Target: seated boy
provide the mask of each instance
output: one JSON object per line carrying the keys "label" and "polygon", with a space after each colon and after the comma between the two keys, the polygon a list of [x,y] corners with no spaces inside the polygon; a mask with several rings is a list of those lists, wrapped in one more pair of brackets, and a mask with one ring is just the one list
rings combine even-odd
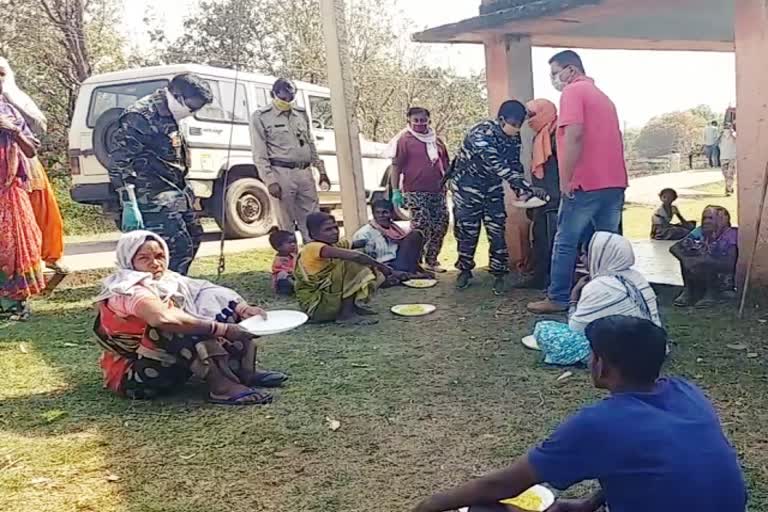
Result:
{"label": "seated boy", "polygon": [[271,246],[277,253],[273,261],[272,268],[272,280],[274,292],[280,295],[292,295],[294,291],[294,271],[297,253],[298,252],[295,234],[290,232],[272,228],[269,235],[269,242]]}
{"label": "seated boy", "polygon": [[385,280],[376,273],[397,278],[400,273],[365,254],[351,249],[351,245],[348,241],[339,239],[339,227],[334,217],[328,213],[316,212],[307,216],[307,228],[312,241],[303,247],[296,262],[295,277],[295,291],[300,307],[316,322],[332,321],[362,325],[369,325],[377,322],[359,317],[375,314],[359,303],[368,301],[375,290]]}
{"label": "seated boy", "polygon": [[[652,217],[651,239],[656,240],[679,240],[686,237],[696,226],[696,223],[687,221],[682,215],[677,207],[673,204],[678,196],[675,190],[670,188],[665,188],[659,194],[662,204],[654,213]],[[676,216],[680,220],[680,224],[673,224],[672,222]]]}
{"label": "seated boy", "polygon": [[745,512],[747,498],[746,487],[736,453],[725,437],[715,410],[699,388],[680,378],[658,378],[665,357],[667,341],[665,331],[648,320],[623,316],[609,316],[592,322],[585,331],[592,348],[591,372],[594,385],[611,393],[607,398],[584,408],[560,425],[551,437],[506,468],[451,490],[430,497],[415,508],[415,512],[443,512],[473,505],[492,505],[503,499],[516,496],[535,484],[546,482],[561,490],[586,480],[597,479],[602,489],[585,500],[561,500],[548,510],[562,512],[592,512],[606,506],[613,512],[689,511],[704,512]]}
{"label": "seated boy", "polygon": [[392,219],[394,208],[390,201],[382,199],[374,202],[372,206],[373,218],[369,223],[361,227],[352,237],[352,248],[361,250],[379,262],[387,265],[396,270],[410,274],[427,276],[420,266],[425,239],[420,231],[407,231],[396,224]]}

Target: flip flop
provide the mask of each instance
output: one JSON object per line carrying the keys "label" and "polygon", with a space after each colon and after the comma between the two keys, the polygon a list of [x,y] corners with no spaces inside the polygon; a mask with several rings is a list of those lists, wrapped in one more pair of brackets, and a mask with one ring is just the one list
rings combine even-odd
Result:
{"label": "flip flop", "polygon": [[[231,397],[223,398],[216,398],[213,396],[209,396],[209,403],[217,405],[238,406],[265,405],[271,403],[273,399],[272,396],[259,390],[251,389]],[[242,399],[256,395],[260,395],[263,397],[259,400],[251,401],[242,401]]]}
{"label": "flip flop", "polygon": [[269,371],[257,372],[253,377],[247,384],[247,385],[251,387],[274,388],[280,387],[289,379],[288,375],[280,372]]}

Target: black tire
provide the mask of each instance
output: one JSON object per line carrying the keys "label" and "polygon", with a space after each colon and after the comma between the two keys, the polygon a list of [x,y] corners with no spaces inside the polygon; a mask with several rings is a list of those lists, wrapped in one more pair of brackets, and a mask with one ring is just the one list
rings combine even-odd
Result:
{"label": "black tire", "polygon": [[[266,186],[260,181],[254,178],[243,177],[229,183],[224,194],[219,192],[213,204],[214,208],[212,215],[227,238],[252,238],[265,235],[274,224],[272,206]],[[222,200],[226,211],[224,218],[222,218]]]}
{"label": "black tire", "polygon": [[118,121],[124,110],[121,108],[112,108],[104,112],[97,120],[92,133],[92,141],[93,151],[97,159],[105,168],[109,168],[110,164],[110,156],[116,148],[114,141],[114,135],[118,127]]}

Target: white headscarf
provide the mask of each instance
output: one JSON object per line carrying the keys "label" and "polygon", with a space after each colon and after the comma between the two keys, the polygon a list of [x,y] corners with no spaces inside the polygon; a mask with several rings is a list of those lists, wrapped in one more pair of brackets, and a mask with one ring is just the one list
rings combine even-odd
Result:
{"label": "white headscarf", "polygon": [[113,296],[132,295],[138,286],[148,289],[164,302],[169,300],[189,314],[206,319],[213,319],[232,302],[242,302],[243,298],[231,289],[219,286],[204,280],[190,278],[167,269],[160,278],[156,279],[151,273],[134,270],[133,259],[140,248],[149,240],[158,242],[166,255],[166,262],[170,257],[168,246],[161,237],[149,231],[138,230],[125,233],[121,237],[116,247],[117,269],[113,274],[102,281],[102,291],[94,301],[98,302],[106,300]]}
{"label": "white headscarf", "polygon": [[18,109],[34,134],[39,136],[47,131],[47,121],[46,117],[38,107],[32,98],[22,91],[17,85],[15,79],[15,75],[7,59],[0,57],[0,66],[5,72],[5,77],[3,80],[3,95],[7,101]]}
{"label": "white headscarf", "polygon": [[396,156],[398,143],[400,139],[405,133],[409,133],[417,139],[425,144],[427,155],[434,164],[439,158],[439,152],[437,138],[436,134],[432,128],[425,134],[416,132],[409,126],[400,131],[387,145],[382,155],[383,157],[392,159]]}
{"label": "white headscarf", "polygon": [[636,262],[631,242],[623,236],[607,232],[596,232],[590,242],[588,252],[588,264],[591,280],[584,288],[575,310],[569,319],[569,325],[576,331],[583,332],[589,323],[599,318],[614,315],[625,315],[648,319],[661,326],[656,296],[648,281],[638,272],[631,268]]}

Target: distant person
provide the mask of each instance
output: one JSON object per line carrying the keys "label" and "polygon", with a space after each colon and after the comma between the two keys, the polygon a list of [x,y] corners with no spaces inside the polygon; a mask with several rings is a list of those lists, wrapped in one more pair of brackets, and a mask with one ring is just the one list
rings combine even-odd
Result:
{"label": "distant person", "polygon": [[725,127],[720,139],[719,146],[719,156],[721,169],[725,182],[725,194],[727,198],[734,193],[734,183],[737,170],[736,130],[734,125],[729,123]]}
{"label": "distant person", "polygon": [[271,246],[277,253],[273,259],[272,270],[272,279],[273,289],[276,294],[286,296],[294,295],[294,272],[298,250],[295,232],[285,231],[274,228],[270,231],[269,238],[269,242]]}
{"label": "distant person", "polygon": [[[679,240],[686,237],[696,226],[696,223],[688,221],[684,218],[678,208],[673,204],[678,197],[677,192],[671,188],[665,188],[659,193],[659,197],[662,203],[652,216],[650,237],[654,240]],[[679,224],[672,223],[676,217],[679,221]]]}
{"label": "distant person", "polygon": [[166,242],[170,251],[169,269],[183,275],[187,274],[201,243],[203,230],[194,208],[194,193],[187,180],[189,168],[186,142],[179,123],[213,101],[213,95],[208,83],[195,74],[185,73],[174,77],[167,86],[139,100],[123,112],[113,139],[117,148],[110,156],[109,174],[112,185],[119,194],[124,212],[135,212],[130,225],[123,223],[123,231],[142,228],[157,234]]}
{"label": "distant person", "polygon": [[489,242],[489,271],[494,277],[493,290],[495,294],[503,294],[505,287],[505,277],[508,272],[508,255],[505,238],[506,214],[502,181],[506,181],[521,198],[539,197],[543,198],[547,195],[542,189],[534,188],[525,180],[523,167],[520,161],[520,129],[527,116],[527,109],[521,102],[509,100],[501,105],[496,120],[482,122],[471,128],[465,137],[446,179],[452,182],[454,209],[454,229],[459,253],[456,267],[460,272],[455,285],[461,290],[469,286],[475,264],[474,258],[480,234],[481,224],[484,224]]}
{"label": "distant person", "polygon": [[474,505],[492,506],[502,499],[517,496],[535,484],[546,483],[562,491],[586,480],[597,480],[600,488],[585,500],[560,499],[548,510],[562,512],[596,512],[604,507],[619,512],[684,511],[709,512],[745,512],[747,499],[746,486],[736,451],[727,440],[714,407],[698,387],[680,378],[659,378],[667,346],[666,331],[646,319],[623,316],[607,316],[587,325],[586,335],[591,347],[591,374],[594,387],[609,391],[609,396],[578,411],[559,426],[551,436],[507,467],[455,488],[431,496],[415,507],[414,512],[447,512]]}
{"label": "distant person", "polygon": [[535,99],[526,104],[530,114],[528,122],[534,133],[532,164],[532,185],[544,189],[549,198],[546,204],[538,208],[526,210],[532,222],[533,248],[533,276],[516,285],[519,288],[546,289],[549,283],[552,253],[557,226],[557,220],[560,202],[560,183],[557,153],[556,133],[557,127],[557,107],[547,99]]}
{"label": "distant person", "polygon": [[[277,220],[280,229],[293,232],[298,228],[306,245],[310,240],[306,225],[307,216],[319,210],[318,186],[330,188],[330,180],[326,173],[325,166],[317,152],[308,116],[305,109],[295,104],[297,89],[290,80],[280,78],[273,85],[271,93],[272,103],[256,111],[252,116],[251,129],[254,161],[275,205]],[[315,183],[312,166],[319,170],[319,183]]]}
{"label": "distant person", "polygon": [[720,167],[719,156],[719,141],[721,133],[720,132],[717,121],[712,121],[710,125],[705,128],[704,133],[704,141],[703,139],[705,154],[707,157],[709,167],[712,168]]}
{"label": "distant person", "polygon": [[550,283],[545,300],[528,304],[529,311],[538,314],[549,314],[567,311],[580,242],[587,242],[592,231],[620,232],[624,196],[628,181],[624,157],[624,146],[615,105],[605,93],[597,87],[592,79],[586,76],[582,60],[575,52],[569,50],[558,53],[550,59],[551,78],[554,88],[562,92],[558,119],[557,144],[560,178],[561,204],[551,263]]}
{"label": "distant person", "polygon": [[405,273],[402,277],[427,277],[420,265],[421,257],[425,242],[425,238],[421,231],[415,230],[407,231],[396,224],[392,219],[394,207],[390,201],[382,199],[374,202],[372,206],[373,218],[369,223],[361,227],[352,237],[352,249],[362,249],[365,254],[397,271]]}
{"label": "distant person", "polygon": [[338,223],[332,215],[322,212],[314,212],[307,217],[307,229],[312,241],[304,245],[299,254],[296,265],[295,278],[295,293],[300,306],[313,322],[325,322],[334,321],[341,324],[370,325],[378,322],[365,317],[376,314],[362,305],[370,300],[376,289],[383,283],[384,279],[398,274],[388,266],[377,261],[364,253],[352,250],[350,241],[340,240]]}
{"label": "distant person", "polygon": [[442,184],[442,179],[449,167],[448,153],[444,143],[430,126],[430,111],[421,107],[413,107],[408,110],[407,117],[408,127],[404,130],[391,142],[395,147],[389,150],[393,157],[393,165],[391,177],[392,201],[396,207],[405,206],[409,211],[412,229],[421,232],[425,238],[424,247],[424,257],[427,270],[434,272],[445,272],[438,260],[449,225],[449,215],[447,207],[445,188]]}
{"label": "distant person", "polygon": [[701,226],[695,229],[685,238],[675,244],[669,251],[680,261],[684,285],[684,290],[674,302],[676,306],[683,307],[692,305],[698,308],[706,308],[714,306],[724,299],[733,298],[735,291],[735,273],[738,256],[738,229],[732,226],[730,214],[727,209],[719,206],[708,206],[703,210]]}

